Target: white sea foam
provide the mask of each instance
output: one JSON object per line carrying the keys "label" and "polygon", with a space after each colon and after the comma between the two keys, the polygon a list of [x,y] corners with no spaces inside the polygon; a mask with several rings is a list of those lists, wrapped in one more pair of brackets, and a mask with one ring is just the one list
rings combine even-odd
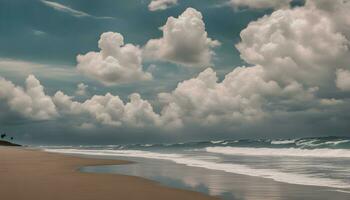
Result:
{"label": "white sea foam", "polygon": [[224,140],[220,140],[216,141],[209,141],[213,144],[218,144],[224,142]]}
{"label": "white sea foam", "polygon": [[337,189],[339,190],[333,190],[335,191],[345,193],[350,193],[350,191],[346,190],[341,190]]}
{"label": "white sea foam", "polygon": [[179,154],[165,154],[145,151],[131,150],[89,150],[67,149],[47,149],[46,151],[59,153],[74,154],[86,155],[105,156],[114,156],[135,157],[148,158],[166,160],[172,161],[179,164],[182,164],[193,167],[199,167],[213,170],[217,170],[238,174],[260,177],[273,179],[274,180],[280,182],[303,185],[331,187],[343,189],[349,189],[350,185],[340,180],[311,176],[306,174],[301,174],[281,172],[277,170],[267,169],[255,169],[244,165],[229,163],[221,163],[215,162],[211,160],[203,160]]}
{"label": "white sea foam", "polygon": [[350,142],[350,140],[341,140],[337,141],[329,141],[324,143],[324,144],[333,145],[335,146],[343,143],[347,143]]}
{"label": "white sea foam", "polygon": [[285,156],[304,157],[308,157],[341,158],[350,158],[350,150],[344,149],[308,149],[286,148],[259,148],[239,147],[208,147],[204,149],[208,152],[229,155],[233,155],[256,156]]}
{"label": "white sea foam", "polygon": [[154,145],[152,144],[145,144],[140,146],[147,147],[152,147]]}
{"label": "white sea foam", "polygon": [[284,144],[291,144],[295,143],[295,140],[275,140],[271,141],[271,144],[279,145]]}
{"label": "white sea foam", "polygon": [[321,141],[318,139],[314,139],[310,140],[302,139],[304,140],[297,141],[296,144],[297,146],[304,147],[311,147],[316,148],[320,146],[329,145],[335,146],[343,143],[347,143],[350,142],[350,140],[347,139],[345,140],[326,141]]}

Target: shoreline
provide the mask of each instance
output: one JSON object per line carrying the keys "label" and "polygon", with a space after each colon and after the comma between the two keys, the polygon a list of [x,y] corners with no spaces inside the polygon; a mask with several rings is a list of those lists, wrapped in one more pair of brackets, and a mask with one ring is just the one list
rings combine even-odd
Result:
{"label": "shoreline", "polygon": [[274,180],[270,178],[245,175],[217,170],[213,170],[201,167],[193,167],[175,163],[169,160],[133,157],[123,157],[104,155],[100,155],[74,154],[66,153],[66,155],[73,155],[91,158],[97,158],[126,159],[134,162],[134,165],[128,167],[127,165],[118,167],[108,166],[93,166],[85,167],[84,172],[131,175],[132,176],[141,177],[146,179],[155,181],[169,187],[182,189],[204,193],[213,196],[219,196],[223,199],[227,200],[238,199],[265,199],[278,200],[282,199],[289,200],[307,199],[312,200],[325,200],[330,199],[339,200],[350,199],[350,194],[333,187],[318,186],[294,184]]}
{"label": "shoreline", "polygon": [[[259,175],[253,174],[242,173],[240,172],[228,171],[226,170],[203,166],[189,165],[187,163],[181,162],[177,162],[176,160],[172,159],[156,158],[156,156],[152,157],[146,156],[147,157],[138,156],[130,155],[132,156],[124,155],[99,154],[82,152],[69,152],[65,152],[53,150],[45,150],[45,152],[58,153],[60,154],[76,156],[86,158],[108,158],[120,160],[124,160],[124,158],[129,161],[135,158],[136,159],[150,159],[174,162],[174,164],[183,165],[192,168],[192,167],[197,168],[201,168],[207,170],[221,171],[225,173],[237,175],[241,176],[245,176],[257,179],[261,179],[282,184],[293,185],[301,187],[309,187],[329,189],[334,191],[336,190],[347,191],[344,193],[350,193],[349,187],[339,187],[328,185],[324,185],[308,183],[302,183],[293,181],[289,181],[284,178],[283,180],[280,180],[273,177],[267,177]],[[135,162],[138,163],[138,161]]]}
{"label": "shoreline", "polygon": [[85,158],[75,156],[65,155],[18,147],[7,147],[1,146],[0,149],[0,195],[1,199],[22,200],[26,199],[47,200],[47,199],[54,200],[68,199],[81,200],[93,200],[126,199],[130,200],[137,199],[153,200],[162,199],[176,200],[180,199],[197,200],[204,200],[219,199],[201,193],[167,187],[156,182],[139,177],[111,174],[85,173],[78,170],[81,168],[87,166],[116,165],[130,164],[132,162],[120,160],[99,159]]}

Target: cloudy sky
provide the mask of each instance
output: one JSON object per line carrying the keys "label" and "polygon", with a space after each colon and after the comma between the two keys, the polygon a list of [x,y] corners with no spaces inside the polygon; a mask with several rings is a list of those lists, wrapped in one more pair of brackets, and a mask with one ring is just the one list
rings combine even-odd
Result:
{"label": "cloudy sky", "polygon": [[32,144],[110,144],[132,142],[167,142],[214,139],[259,138],[281,138],[334,135],[350,135],[350,15],[350,3],[346,0],[142,0],[121,1],[109,0],[92,1],[78,0],[6,0],[0,2],[0,130],[12,135],[20,142]]}

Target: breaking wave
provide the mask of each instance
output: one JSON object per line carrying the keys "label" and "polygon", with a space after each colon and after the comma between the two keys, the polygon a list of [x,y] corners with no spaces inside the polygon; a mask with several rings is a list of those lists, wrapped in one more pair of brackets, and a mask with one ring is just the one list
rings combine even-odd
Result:
{"label": "breaking wave", "polygon": [[331,158],[350,158],[350,150],[346,149],[308,149],[286,148],[278,148],[280,149],[272,148],[264,148],[234,147],[208,147],[204,150],[211,153],[216,153],[228,155],[233,155],[256,156],[282,156],[305,157],[310,157]]}
{"label": "breaking wave", "polygon": [[217,170],[238,174],[260,177],[273,179],[274,180],[280,182],[295,184],[316,186],[331,187],[342,189],[349,189],[350,187],[349,185],[341,180],[337,180],[328,178],[317,177],[305,174],[289,173],[276,170],[272,169],[260,169],[252,168],[248,166],[239,164],[227,163],[221,163],[215,162],[211,160],[199,159],[180,154],[167,154],[143,151],[133,150],[92,150],[70,149],[50,149],[45,151],[60,153],[73,154],[87,155],[102,156],[112,156],[135,157],[156,159],[167,160],[172,161],[179,164],[183,164],[192,167],[199,167],[213,170]]}

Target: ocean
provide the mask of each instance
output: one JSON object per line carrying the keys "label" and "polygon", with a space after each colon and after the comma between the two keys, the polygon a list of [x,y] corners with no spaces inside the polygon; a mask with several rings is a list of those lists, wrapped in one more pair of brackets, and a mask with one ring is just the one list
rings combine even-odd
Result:
{"label": "ocean", "polygon": [[[235,185],[232,181],[234,175],[244,175],[261,178],[258,180],[273,180],[277,182],[291,184],[298,186],[313,186],[327,190],[350,194],[350,137],[315,137],[313,138],[281,139],[252,139],[208,141],[168,144],[146,144],[75,146],[42,146],[46,151],[98,157],[108,157],[131,160],[140,163],[134,167],[118,166],[110,166],[88,167],[81,169],[86,172],[119,173],[145,177],[171,186],[205,192],[209,194],[221,196],[225,199],[233,199]],[[218,181],[224,182],[219,185]],[[201,169],[192,171],[190,169]]]}

